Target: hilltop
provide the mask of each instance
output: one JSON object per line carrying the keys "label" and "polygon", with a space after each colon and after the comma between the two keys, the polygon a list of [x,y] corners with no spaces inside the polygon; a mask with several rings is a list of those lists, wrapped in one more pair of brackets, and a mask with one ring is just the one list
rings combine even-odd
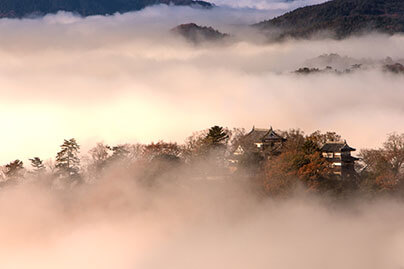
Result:
{"label": "hilltop", "polygon": [[298,38],[306,38],[312,35],[323,31],[331,33],[338,39],[347,37],[353,34],[360,34],[369,31],[376,31],[391,34],[404,32],[404,1],[400,0],[334,0],[321,4],[300,8],[270,20],[264,21],[254,25],[254,26],[275,38],[293,37]]}
{"label": "hilltop", "polygon": [[219,41],[229,36],[228,34],[222,33],[212,27],[200,26],[194,23],[189,23],[187,24],[182,24],[176,27],[171,30],[172,33],[177,34],[183,37],[187,40],[195,44],[207,41]]}

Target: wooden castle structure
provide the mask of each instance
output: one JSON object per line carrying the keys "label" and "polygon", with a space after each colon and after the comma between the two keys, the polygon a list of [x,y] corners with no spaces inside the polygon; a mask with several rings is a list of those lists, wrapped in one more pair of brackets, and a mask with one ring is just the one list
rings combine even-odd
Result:
{"label": "wooden castle structure", "polygon": [[236,164],[247,154],[251,155],[255,155],[256,158],[264,160],[281,153],[281,150],[286,139],[281,136],[274,131],[272,127],[268,129],[264,129],[258,128],[253,127],[251,131],[244,136],[241,140],[237,148],[233,153],[229,160],[231,164]]}
{"label": "wooden castle structure", "polygon": [[323,145],[321,149],[322,156],[330,162],[333,169],[334,174],[344,177],[350,177],[356,174],[354,167],[356,161],[360,159],[352,156],[350,152],[356,151],[356,149],[349,146],[346,141],[341,142],[328,142]]}
{"label": "wooden castle structure", "polygon": [[[282,151],[286,139],[273,130],[273,128],[265,129],[257,128],[253,127],[251,131],[244,136],[240,141],[236,149],[228,158],[231,167],[235,167],[242,160],[248,158],[253,161],[258,162],[268,160],[275,156],[279,155]],[[322,156],[329,162],[334,174],[345,178],[357,175],[356,174],[354,167],[358,158],[352,156],[351,152],[355,151],[356,149],[349,146],[346,141],[332,141],[330,142],[326,142],[320,149]]]}

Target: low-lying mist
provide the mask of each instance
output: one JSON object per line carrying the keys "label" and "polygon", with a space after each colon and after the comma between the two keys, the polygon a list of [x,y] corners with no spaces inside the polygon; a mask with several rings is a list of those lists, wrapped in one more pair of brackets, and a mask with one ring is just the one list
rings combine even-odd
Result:
{"label": "low-lying mist", "polygon": [[237,179],[224,181],[191,180],[179,171],[175,171],[175,181],[166,181],[152,187],[146,187],[118,168],[105,173],[103,178],[90,185],[80,185],[70,190],[50,189],[37,184],[24,184],[0,190],[0,267],[5,269],[32,268],[140,268],[144,269],[175,268],[294,268],[402,268],[403,262],[404,234],[402,212],[404,205],[402,201],[390,199],[378,200],[357,200],[338,202],[322,197],[311,196],[297,190],[294,197],[276,200],[257,196],[246,183]]}
{"label": "low-lying mist", "polygon": [[286,1],[278,0],[240,0],[236,1],[232,0],[214,0],[213,3],[220,6],[227,6],[239,8],[247,8],[267,10],[274,10],[279,9],[285,11],[289,11],[301,7],[311,5],[319,4],[328,1],[326,0],[290,0]]}

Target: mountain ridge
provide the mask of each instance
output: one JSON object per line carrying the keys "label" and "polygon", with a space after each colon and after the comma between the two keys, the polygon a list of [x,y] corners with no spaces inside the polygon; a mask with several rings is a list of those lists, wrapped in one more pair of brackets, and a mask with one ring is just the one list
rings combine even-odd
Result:
{"label": "mountain ridge", "polygon": [[76,13],[82,16],[101,15],[110,15],[116,13],[122,13],[140,10],[148,6],[160,4],[168,4],[184,6],[195,6],[205,8],[210,8],[214,5],[206,1],[194,0],[0,0],[0,18],[20,18],[32,16],[39,16],[56,13],[59,11],[64,11]]}
{"label": "mountain ridge", "polygon": [[347,37],[354,34],[358,34],[369,31],[376,31],[389,34],[400,33],[404,32],[404,0],[334,0],[319,4],[300,8],[275,18],[257,23],[252,26],[278,38],[292,37],[297,38],[307,38],[321,31],[331,33],[338,39]]}

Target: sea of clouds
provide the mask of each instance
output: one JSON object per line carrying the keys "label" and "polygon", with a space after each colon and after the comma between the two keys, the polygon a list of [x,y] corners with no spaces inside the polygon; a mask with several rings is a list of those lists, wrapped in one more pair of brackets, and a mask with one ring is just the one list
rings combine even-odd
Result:
{"label": "sea of clouds", "polygon": [[[404,37],[400,35],[388,36],[375,33],[337,41],[327,38],[308,40],[288,40],[280,42],[269,42],[248,25],[277,15],[268,10],[222,7],[206,10],[162,5],[148,8],[142,11],[108,16],[79,17],[62,12],[41,18],[20,20],[0,19],[0,32],[2,39],[0,46],[0,120],[2,124],[2,138],[0,160],[4,163],[19,158],[25,160],[29,157],[38,156],[44,159],[53,157],[63,139],[74,137],[82,144],[84,152],[98,141],[114,144],[129,142],[148,142],[161,140],[181,142],[194,131],[205,129],[215,124],[231,127],[273,127],[278,129],[301,128],[307,133],[317,130],[339,132],[354,148],[378,147],[390,132],[403,132],[404,128],[401,124],[404,114],[402,103],[404,77],[382,72],[379,67],[344,75],[328,74],[301,76],[291,73],[310,59],[326,53],[337,53],[342,56],[379,60],[389,57],[396,59],[404,58]],[[224,44],[191,44],[170,32],[171,27],[188,22],[209,25],[232,35],[231,41]]]}
{"label": "sea of clouds", "polygon": [[[373,33],[338,41],[327,38],[308,40],[286,40],[282,42],[268,42],[248,25],[280,14],[284,7],[268,8],[269,1],[259,3],[216,1],[227,6],[208,10],[162,6],[151,7],[139,12],[84,18],[61,12],[41,18],[17,20],[0,19],[0,118],[1,126],[0,159],[2,163],[35,156],[46,159],[54,156],[64,138],[74,137],[83,145],[82,152],[102,140],[111,144],[127,142],[149,142],[161,139],[180,142],[194,131],[204,129],[216,124],[232,127],[250,127],[301,128],[308,133],[318,129],[338,131],[353,146],[359,148],[379,146],[390,131],[404,132],[403,83],[404,77],[384,72],[378,67],[343,75],[328,73],[301,76],[291,73],[310,59],[326,53],[375,60],[404,58],[404,35],[389,36]],[[392,199],[338,203],[301,193],[290,199],[273,200],[259,199],[248,191],[248,187],[232,182],[193,182],[150,189],[138,186],[134,180],[117,170],[92,185],[86,185],[70,190],[52,190],[28,184],[4,189],[0,192],[0,268],[61,268],[117,268],[121,269],[202,268],[303,268],[358,269],[399,268],[403,267],[404,234],[401,202]],[[211,25],[232,35],[231,43],[193,45],[169,32],[172,26],[193,21],[203,25]],[[300,1],[293,1],[290,5],[300,5]]]}
{"label": "sea of clouds", "polygon": [[115,172],[94,184],[77,187],[72,190],[58,191],[27,184],[1,190],[0,195],[0,267],[6,269],[40,268],[45,269],[58,268],[62,269],[81,268],[155,269],[176,268],[180,269],[231,268],[239,269],[290,268],[308,268],[313,269],[330,268],[367,269],[390,268],[398,269],[403,266],[404,235],[402,211],[403,203],[392,199],[387,199],[337,202],[297,192],[295,196],[288,199],[259,199],[248,190],[247,186],[231,181],[197,181],[151,188],[141,187],[121,173]]}

